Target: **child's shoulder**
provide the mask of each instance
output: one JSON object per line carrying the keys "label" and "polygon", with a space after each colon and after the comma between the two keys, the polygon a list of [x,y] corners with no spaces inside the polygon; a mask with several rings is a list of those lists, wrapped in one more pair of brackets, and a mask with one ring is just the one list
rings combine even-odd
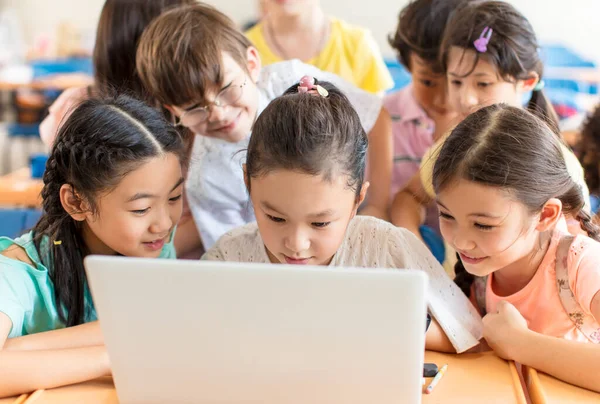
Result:
{"label": "child's shoulder", "polygon": [[350,223],[347,233],[349,238],[359,238],[363,243],[367,245],[371,244],[378,245],[383,242],[387,243],[404,245],[412,244],[419,241],[412,233],[404,228],[398,227],[386,221],[372,217],[358,215]]}
{"label": "child's shoulder", "polygon": [[205,260],[230,261],[239,262],[263,262],[266,255],[263,242],[256,223],[252,223],[236,228],[225,233],[205,254],[201,259]]}
{"label": "child's shoulder", "polygon": [[[36,268],[36,262],[33,260],[39,260],[31,232],[26,234],[14,240],[6,237],[0,238],[0,255],[7,259],[23,263]],[[10,266],[8,261],[4,260],[3,266]]]}
{"label": "child's shoulder", "polygon": [[336,34],[340,34],[343,38],[350,41],[355,42],[359,41],[366,37],[370,37],[371,35],[370,31],[366,28],[359,25],[356,25],[340,19],[331,16],[330,21],[331,21],[332,33]]}

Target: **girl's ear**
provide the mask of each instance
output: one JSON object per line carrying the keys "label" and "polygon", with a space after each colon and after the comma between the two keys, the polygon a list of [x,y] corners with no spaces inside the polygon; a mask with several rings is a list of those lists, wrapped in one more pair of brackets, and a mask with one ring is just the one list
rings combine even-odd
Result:
{"label": "girl's ear", "polygon": [[519,81],[517,85],[519,90],[524,93],[528,92],[533,90],[538,83],[540,79],[539,75],[536,71],[532,71],[528,73],[528,78],[523,80],[519,80]]}
{"label": "girl's ear", "polygon": [[251,46],[247,49],[247,67],[250,77],[255,84],[258,80],[260,73],[262,64],[260,56],[258,51],[255,47]]}
{"label": "girl's ear", "polygon": [[364,201],[366,197],[368,188],[369,188],[370,184],[368,181],[364,181],[359,194],[357,198],[354,210],[352,216],[353,218],[357,213],[358,209],[362,204]]}
{"label": "girl's ear", "polygon": [[543,232],[551,229],[555,226],[562,216],[562,203],[559,199],[555,198],[550,198],[543,207],[539,215],[538,222],[536,226],[536,230]]}
{"label": "girl's ear", "polygon": [[89,205],[84,199],[79,196],[73,187],[69,184],[63,184],[60,189],[59,194],[61,203],[63,208],[74,220],[79,221],[83,221],[91,214],[91,210]]}

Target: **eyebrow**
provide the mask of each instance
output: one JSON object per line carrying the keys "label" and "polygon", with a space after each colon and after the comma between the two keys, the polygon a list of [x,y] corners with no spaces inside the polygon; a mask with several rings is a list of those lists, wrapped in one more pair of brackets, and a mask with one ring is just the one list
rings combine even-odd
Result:
{"label": "eyebrow", "polygon": [[[470,217],[479,217],[493,219],[502,219],[506,216],[500,216],[492,215],[488,213],[484,213],[476,212],[475,213],[471,213],[467,216]],[[436,200],[437,204],[443,208],[449,211],[450,211],[443,203],[438,200]]]}
{"label": "eyebrow", "polygon": [[493,77],[493,75],[483,72],[477,73],[473,73],[466,75],[468,76],[462,75],[457,74],[459,73],[450,72],[449,70],[448,75],[450,75],[451,76],[463,78],[471,75],[477,77],[486,76]]}
{"label": "eyebrow", "polygon": [[[156,198],[159,196],[147,193],[137,193],[125,202],[132,202],[140,199],[151,198]],[[171,190],[170,192],[172,192],[177,188],[184,182],[184,178],[182,176]]]}
{"label": "eyebrow", "polygon": [[[316,218],[320,218],[329,216],[334,214],[334,211],[330,209],[324,211],[307,215],[309,217]],[[262,201],[261,203],[262,207],[275,213],[281,215],[283,215],[280,211],[273,206],[268,203],[269,202]]]}

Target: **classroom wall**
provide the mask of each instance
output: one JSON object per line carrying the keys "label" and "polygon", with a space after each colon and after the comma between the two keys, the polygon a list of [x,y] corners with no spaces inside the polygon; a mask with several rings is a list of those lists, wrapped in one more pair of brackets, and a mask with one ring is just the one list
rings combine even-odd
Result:
{"label": "classroom wall", "polygon": [[[542,41],[551,41],[562,42],[594,60],[600,64],[600,47],[597,42],[600,37],[600,0],[507,0],[518,8],[529,18]],[[14,6],[22,20],[26,40],[31,43],[36,36],[45,33],[53,33],[54,27],[62,21],[70,21],[82,28],[92,31],[105,0],[0,0],[0,7]],[[409,0],[320,0],[327,12],[351,22],[363,25],[370,28],[385,54],[389,56],[394,55],[386,42],[386,37],[394,29],[398,12],[403,5],[407,4]],[[257,12],[257,0],[206,0],[228,14],[237,22],[243,23],[254,17]]]}

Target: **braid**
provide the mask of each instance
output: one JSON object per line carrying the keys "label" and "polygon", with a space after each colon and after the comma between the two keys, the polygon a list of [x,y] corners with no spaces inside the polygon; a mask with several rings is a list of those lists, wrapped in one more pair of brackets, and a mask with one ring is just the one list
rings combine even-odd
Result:
{"label": "braid", "polygon": [[600,227],[596,224],[594,222],[591,216],[585,211],[581,210],[576,217],[580,223],[582,229],[587,233],[589,237],[597,241],[600,241]]}
{"label": "braid", "polygon": [[[84,323],[84,296],[85,274],[82,258],[82,249],[84,245],[81,239],[79,227],[74,219],[64,210],[60,198],[60,190],[63,184],[67,183],[65,173],[60,171],[69,165],[63,164],[71,159],[71,155],[76,151],[66,142],[59,140],[54,147],[53,152],[49,158],[43,178],[44,186],[42,193],[44,214],[34,229],[34,238],[37,250],[41,250],[42,237],[47,235],[50,252],[50,259],[54,262],[43,262],[49,258],[42,256],[43,264],[48,268],[55,268],[49,274],[55,287],[55,300],[60,320],[68,327]],[[55,245],[53,241],[60,241],[60,245]]]}
{"label": "braid", "polygon": [[459,287],[467,297],[470,297],[471,291],[471,287],[474,281],[475,277],[471,273],[467,272],[457,252],[457,261],[454,268],[455,272],[455,276],[454,281]]}

